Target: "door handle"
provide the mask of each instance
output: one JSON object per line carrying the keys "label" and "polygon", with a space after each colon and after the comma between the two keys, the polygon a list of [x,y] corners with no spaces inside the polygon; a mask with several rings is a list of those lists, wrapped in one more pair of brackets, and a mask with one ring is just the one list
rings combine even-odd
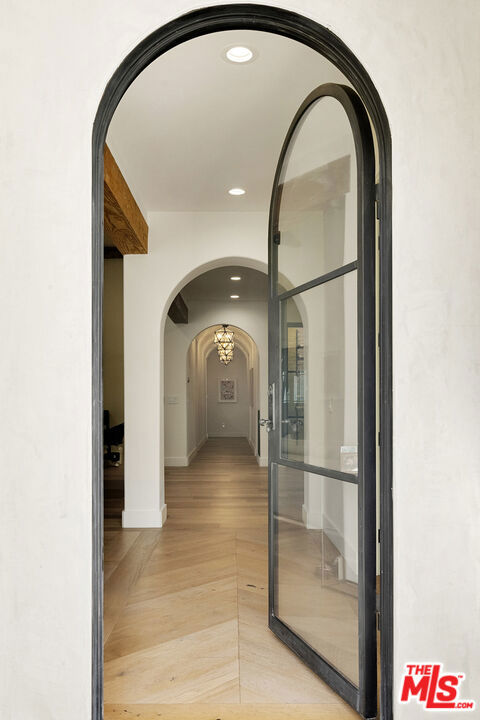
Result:
{"label": "door handle", "polygon": [[260,419],[259,424],[265,428],[267,432],[271,432],[273,428],[273,424],[271,420],[267,418],[264,418]]}

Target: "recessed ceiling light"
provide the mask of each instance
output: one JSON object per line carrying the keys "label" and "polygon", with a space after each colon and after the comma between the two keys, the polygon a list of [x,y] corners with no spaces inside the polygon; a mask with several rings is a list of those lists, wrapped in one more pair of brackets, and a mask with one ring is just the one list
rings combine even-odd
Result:
{"label": "recessed ceiling light", "polygon": [[239,297],[239,295],[230,295],[230,298],[233,299],[238,299]]}
{"label": "recessed ceiling light", "polygon": [[243,46],[234,46],[227,49],[225,54],[226,58],[231,62],[236,63],[246,63],[252,60],[254,56],[253,52],[250,48]]}
{"label": "recessed ceiling light", "polygon": [[232,188],[228,190],[229,195],[238,196],[244,195],[246,191],[242,188]]}
{"label": "recessed ceiling light", "polygon": [[241,280],[241,277],[239,276],[233,276],[229,278],[233,281],[237,281]]}

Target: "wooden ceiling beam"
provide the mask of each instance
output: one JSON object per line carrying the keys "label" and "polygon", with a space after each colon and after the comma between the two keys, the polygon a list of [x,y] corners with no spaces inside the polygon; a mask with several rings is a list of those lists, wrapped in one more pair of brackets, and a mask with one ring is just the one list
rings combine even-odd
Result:
{"label": "wooden ceiling beam", "polygon": [[148,226],[116,162],[107,145],[105,145],[104,152],[104,231],[109,240],[119,251],[122,255],[131,254],[148,254]]}

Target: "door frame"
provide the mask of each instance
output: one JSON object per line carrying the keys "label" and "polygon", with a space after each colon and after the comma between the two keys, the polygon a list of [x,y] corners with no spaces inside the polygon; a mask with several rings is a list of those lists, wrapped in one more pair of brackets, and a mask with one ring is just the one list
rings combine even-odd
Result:
{"label": "door frame", "polygon": [[387,116],[379,95],[365,68],[339,37],[322,25],[302,15],[276,7],[253,4],[231,4],[204,8],[185,14],[159,28],[144,39],[127,55],[108,82],[97,111],[92,132],[92,715],[92,720],[101,720],[103,715],[103,443],[102,338],[103,306],[103,214],[104,203],[103,182],[103,150],[109,125],[118,103],[130,85],[149,64],[171,48],[193,38],[219,31],[247,29],[268,32],[290,38],[308,46],[333,63],[348,79],[366,107],[377,137],[380,177],[376,199],[380,225],[379,248],[379,331],[380,378],[379,395],[380,417],[380,569],[381,579],[380,612],[381,626],[380,659],[381,668],[380,711],[381,720],[390,720],[393,716],[393,516],[392,493],[392,224],[391,137]]}

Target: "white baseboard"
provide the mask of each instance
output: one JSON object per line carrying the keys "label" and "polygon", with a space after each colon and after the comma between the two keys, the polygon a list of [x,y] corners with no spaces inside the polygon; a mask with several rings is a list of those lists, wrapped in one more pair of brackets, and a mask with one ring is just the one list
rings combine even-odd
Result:
{"label": "white baseboard", "polygon": [[199,443],[190,453],[188,456],[187,461],[187,465],[189,465],[202,447],[206,442],[208,438],[208,435],[205,435],[205,436]]}
{"label": "white baseboard", "polygon": [[247,436],[245,435],[240,434],[237,432],[222,432],[224,433],[210,434],[207,436],[210,438],[240,438],[240,437],[244,438],[248,440]]}
{"label": "white baseboard", "polygon": [[187,456],[179,456],[177,457],[165,457],[165,462],[164,460],[165,467],[185,467],[189,465],[189,460]]}
{"label": "white baseboard", "polygon": [[167,517],[167,507],[164,503],[160,510],[123,510],[122,515],[122,528],[159,528],[163,526]]}
{"label": "white baseboard", "polygon": [[268,457],[256,456],[256,458],[257,462],[260,467],[267,467],[268,465]]}
{"label": "white baseboard", "polygon": [[192,461],[203,445],[204,445],[208,438],[208,436],[205,436],[196,447],[190,452],[188,456],[181,456],[165,457],[164,463],[166,467],[185,467],[189,466]]}

